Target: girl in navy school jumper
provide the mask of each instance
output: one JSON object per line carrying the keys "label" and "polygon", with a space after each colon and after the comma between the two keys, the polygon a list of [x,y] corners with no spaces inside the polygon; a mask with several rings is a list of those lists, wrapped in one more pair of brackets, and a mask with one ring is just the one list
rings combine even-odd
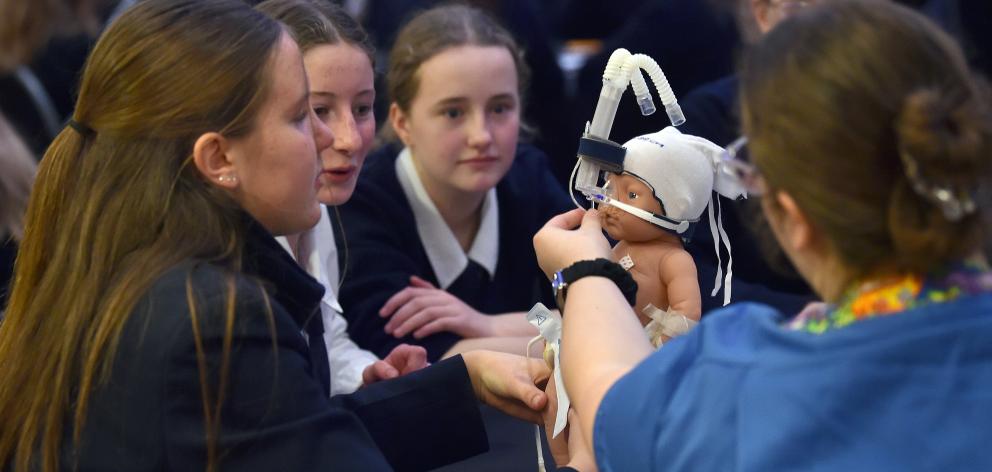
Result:
{"label": "girl in navy school jumper", "polygon": [[537,335],[522,314],[538,301],[551,302],[550,290],[536,263],[531,238],[546,220],[569,207],[568,196],[551,174],[545,155],[533,147],[518,144],[522,91],[528,71],[511,36],[480,11],[465,7],[441,7],[422,13],[402,30],[391,53],[388,86],[391,98],[390,123],[404,147],[389,146],[370,155],[352,200],[341,207],[344,237],[338,238],[344,277],[340,296],[353,340],[381,356],[403,341],[426,346],[430,360],[479,345],[523,353],[526,337]]}
{"label": "girl in navy school jumper", "polygon": [[330,209],[348,200],[353,193],[359,172],[372,146],[376,126],[372,105],[375,97],[374,82],[374,51],[365,31],[343,8],[326,0],[268,0],[255,7],[284,24],[297,41],[303,55],[303,61],[310,87],[310,102],[315,114],[332,131],[334,142],[320,152],[320,188],[316,195],[321,204],[321,216],[316,226],[301,233],[276,237],[280,243],[306,271],[324,286],[324,294],[320,306],[330,377],[330,395],[353,392],[362,386],[417,370],[427,365],[426,352],[421,346],[399,345],[381,360],[371,353],[358,347],[347,335],[347,324],[337,299],[339,274],[337,252],[332,229]]}

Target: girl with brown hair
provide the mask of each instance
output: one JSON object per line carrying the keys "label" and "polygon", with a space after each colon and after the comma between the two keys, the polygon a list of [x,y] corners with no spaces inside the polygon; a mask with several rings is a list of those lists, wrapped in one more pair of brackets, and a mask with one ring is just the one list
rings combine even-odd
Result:
{"label": "girl with brown hair", "polygon": [[518,144],[521,110],[528,73],[520,51],[509,33],[480,10],[464,6],[447,6],[430,9],[413,18],[400,32],[389,56],[390,126],[403,146],[387,146],[370,156],[353,199],[341,207],[353,263],[342,286],[341,299],[346,307],[350,333],[359,344],[382,355],[401,341],[423,345],[431,361],[477,346],[524,352],[528,338],[538,334],[523,315],[538,301],[553,303],[549,288],[543,283],[531,247],[531,237],[548,218],[570,207],[567,195],[552,175],[545,154],[530,145]]}
{"label": "girl with brown hair", "polygon": [[521,358],[478,352],[331,400],[326,382],[327,370],[316,367],[327,354],[300,334],[322,326],[318,305],[323,292],[271,236],[300,233],[318,222],[318,153],[333,144],[334,137],[312,111],[300,48],[278,23],[237,0],[145,0],[123,14],[102,36],[88,60],[73,118],[46,153],[32,194],[8,312],[0,328],[0,467],[13,470],[316,470],[423,470],[482,451],[486,446],[475,397],[534,420],[545,399],[532,382],[545,371]]}
{"label": "girl with brown hair", "polygon": [[422,347],[403,344],[395,347],[381,360],[369,351],[359,348],[347,335],[347,322],[341,314],[343,310],[336,296],[341,278],[337,250],[329,212],[332,208],[340,222],[338,207],[350,198],[375,135],[373,47],[362,27],[340,7],[323,0],[268,0],[255,7],[283,23],[299,44],[310,86],[310,102],[318,118],[331,129],[335,137],[334,143],[320,153],[321,166],[320,185],[317,196],[321,203],[321,216],[316,226],[302,233],[276,237],[311,276],[321,282],[325,291],[320,306],[324,330],[321,337],[327,348],[331,394],[350,393],[362,386],[417,370],[427,365],[426,352]]}
{"label": "girl with brown hair", "polygon": [[[980,248],[988,236],[992,167],[992,103],[986,88],[974,79],[957,44],[921,15],[889,1],[833,0],[798,13],[775,28],[745,57],[741,77],[743,120],[753,165],[728,157],[728,166],[761,197],[762,209],[778,241],[804,278],[831,305],[824,313],[809,312],[790,322],[769,306],[737,304],[706,317],[695,329],[654,354],[617,287],[605,277],[587,277],[572,282],[564,307],[563,374],[583,436],[594,441],[597,462],[603,469],[633,471],[667,468],[699,470],[984,470],[992,468],[987,424],[992,420],[992,344],[992,274]],[[609,254],[594,213],[575,212],[557,217],[534,238],[542,265],[549,274],[578,261]]]}

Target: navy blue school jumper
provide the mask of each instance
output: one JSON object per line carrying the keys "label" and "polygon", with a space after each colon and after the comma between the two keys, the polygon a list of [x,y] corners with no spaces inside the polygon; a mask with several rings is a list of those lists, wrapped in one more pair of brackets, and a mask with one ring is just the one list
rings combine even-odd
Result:
{"label": "navy blue school jumper", "polygon": [[[349,334],[356,343],[382,357],[400,343],[418,344],[427,348],[429,361],[436,361],[461,338],[453,333],[443,332],[418,340],[409,335],[400,340],[383,331],[388,319],[379,316],[379,310],[390,297],[409,285],[409,276],[416,275],[438,286],[438,281],[417,230],[413,210],[398,180],[395,163],[400,150],[395,147],[385,147],[370,155],[360,176],[356,190],[350,201],[340,207],[342,222],[335,221],[336,231],[344,230],[344,237],[337,237],[339,259],[343,274],[340,300],[349,324]],[[528,310],[538,301],[554,307],[549,282],[538,267],[532,241],[533,235],[553,216],[569,209],[572,205],[566,193],[551,173],[546,156],[534,146],[520,144],[512,167],[496,188],[499,212],[499,256],[492,279],[484,268],[470,260],[469,265],[446,290],[480,312],[490,314]]]}

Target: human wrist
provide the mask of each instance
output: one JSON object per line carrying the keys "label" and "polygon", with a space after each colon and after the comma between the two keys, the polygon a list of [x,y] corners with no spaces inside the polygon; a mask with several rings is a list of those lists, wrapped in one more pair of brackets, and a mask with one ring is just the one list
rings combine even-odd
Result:
{"label": "human wrist", "polygon": [[478,378],[478,363],[481,362],[478,351],[467,351],[456,355],[460,356],[467,372],[472,387],[475,392],[478,398],[480,390],[479,385],[480,382]]}
{"label": "human wrist", "polygon": [[478,335],[476,337],[482,338],[500,336],[500,315],[487,315],[477,311],[477,331]]}
{"label": "human wrist", "polygon": [[[579,472],[592,472],[598,470],[595,460],[595,458],[590,451],[583,449],[584,450],[575,451],[570,459],[563,467],[558,469],[558,472],[570,471]],[[578,431],[575,431],[574,434],[582,434]]]}
{"label": "human wrist", "polygon": [[587,461],[583,460],[583,461],[574,460],[565,465],[565,469],[559,469],[559,472],[566,472],[570,471],[575,472],[589,472],[598,470],[595,463],[591,458]]}
{"label": "human wrist", "polygon": [[527,321],[525,312],[510,312],[496,315],[490,315],[486,317],[491,320],[492,329],[491,334],[492,337],[509,337],[534,336],[538,334],[536,328]]}
{"label": "human wrist", "polygon": [[590,461],[585,461],[573,460],[556,470],[556,472],[585,472],[596,471],[597,469],[594,462]]}
{"label": "human wrist", "polygon": [[552,288],[560,312],[564,315],[564,303],[570,285],[586,277],[603,277],[612,282],[620,291],[631,306],[636,302],[637,285],[630,273],[617,263],[604,258],[577,261],[555,273],[552,279]]}

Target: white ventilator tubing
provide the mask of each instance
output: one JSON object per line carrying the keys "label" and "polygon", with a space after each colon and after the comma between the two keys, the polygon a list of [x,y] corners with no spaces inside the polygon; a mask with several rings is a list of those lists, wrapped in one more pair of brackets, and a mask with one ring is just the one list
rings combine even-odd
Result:
{"label": "white ventilator tubing", "polygon": [[[672,124],[677,127],[685,122],[685,118],[666,77],[655,60],[644,54],[632,54],[624,48],[619,48],[611,54],[603,75],[603,87],[591,122],[587,124],[586,136],[605,140],[609,139],[619,102],[629,83],[632,87],[637,101],[643,115],[650,115],[656,111],[649,89],[641,71],[646,72],[654,84]],[[574,187],[591,200],[593,195],[604,193],[597,186],[602,169],[598,164],[587,159],[579,158],[570,178]],[[572,194],[572,199],[577,207],[582,207]]]}
{"label": "white ventilator tubing", "polygon": [[645,54],[636,54],[629,57],[624,65],[625,69],[629,63],[633,65],[638,69],[631,68],[631,83],[643,115],[649,115],[655,112],[655,107],[645,82],[639,71],[644,70],[652,80],[668,116],[673,126],[679,126],[686,121],[665,74],[655,60]]}
{"label": "white ventilator tubing", "polygon": [[629,69],[625,71],[622,67],[632,55],[627,49],[619,48],[613,52],[604,71],[603,78],[603,86],[592,121],[589,126],[588,134],[601,139],[608,139],[610,134],[620,99],[629,82]]}
{"label": "white ventilator tubing", "polygon": [[[592,121],[588,123],[585,132],[586,136],[608,141],[620,99],[629,81],[629,76],[623,76],[622,68],[624,64],[631,55],[629,51],[623,48],[619,48],[612,53],[609,59],[602,78],[603,85],[594,114]],[[599,177],[602,169],[598,164],[587,159],[579,158],[572,173],[573,187],[586,195],[596,193]],[[572,199],[577,207],[581,207],[572,194]]]}

